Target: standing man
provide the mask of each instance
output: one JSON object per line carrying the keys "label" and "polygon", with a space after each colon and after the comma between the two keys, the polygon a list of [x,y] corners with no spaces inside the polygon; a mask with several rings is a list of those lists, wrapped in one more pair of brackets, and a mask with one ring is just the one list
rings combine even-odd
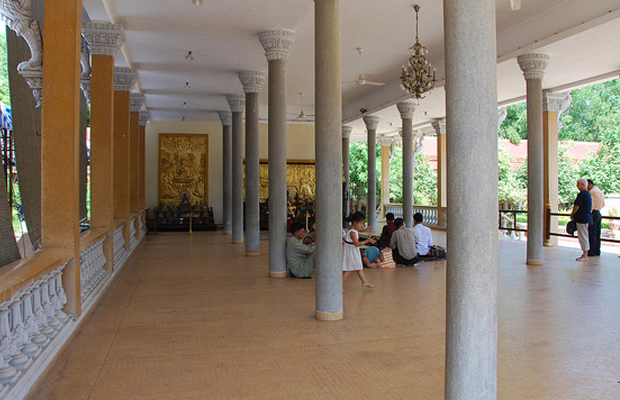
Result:
{"label": "standing man", "polygon": [[575,260],[583,263],[588,261],[589,243],[589,234],[588,227],[591,219],[592,201],[590,194],[587,189],[587,181],[584,177],[577,180],[577,187],[580,192],[577,197],[570,215],[570,218],[576,222],[579,242],[582,250],[582,255]]}
{"label": "standing man", "polygon": [[589,237],[590,249],[587,256],[600,256],[601,236],[601,220],[602,220],[600,211],[604,206],[604,193],[594,185],[592,180],[588,179],[587,187],[592,199],[591,221],[589,227]]}
{"label": "standing man", "polygon": [[416,246],[417,239],[413,230],[406,228],[403,218],[396,218],[394,222],[397,229],[392,235],[390,242],[390,246],[393,250],[394,259],[396,263],[405,266],[412,266],[420,261]]}

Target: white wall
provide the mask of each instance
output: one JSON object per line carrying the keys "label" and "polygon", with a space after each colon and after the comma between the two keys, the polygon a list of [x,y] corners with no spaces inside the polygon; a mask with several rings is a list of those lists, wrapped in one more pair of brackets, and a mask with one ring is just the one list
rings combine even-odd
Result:
{"label": "white wall", "polygon": [[[146,197],[147,207],[151,208],[157,206],[158,200],[159,133],[208,134],[209,155],[208,160],[208,178],[209,204],[213,209],[216,224],[222,223],[222,125],[218,122],[191,122],[169,121],[150,121],[146,127]],[[314,125],[287,125],[287,159],[302,160],[315,160],[314,131]],[[259,159],[268,159],[268,128],[266,124],[260,124]]]}

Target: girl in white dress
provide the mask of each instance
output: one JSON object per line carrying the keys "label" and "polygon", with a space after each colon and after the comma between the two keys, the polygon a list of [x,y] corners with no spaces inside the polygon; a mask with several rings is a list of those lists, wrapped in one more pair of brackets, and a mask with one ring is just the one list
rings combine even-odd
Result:
{"label": "girl in white dress", "polygon": [[370,243],[375,243],[374,239],[370,238],[362,242],[359,239],[358,232],[363,228],[363,224],[365,220],[365,215],[361,212],[355,212],[352,217],[352,225],[346,233],[344,240],[342,256],[343,279],[343,283],[353,271],[357,271],[357,274],[361,281],[363,287],[373,288],[373,285],[369,284],[365,277],[363,270],[363,265],[361,256],[359,246]]}

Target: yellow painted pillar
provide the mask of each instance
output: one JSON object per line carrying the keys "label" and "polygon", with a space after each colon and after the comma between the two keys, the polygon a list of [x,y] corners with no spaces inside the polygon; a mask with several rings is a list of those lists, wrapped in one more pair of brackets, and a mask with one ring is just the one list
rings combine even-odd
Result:
{"label": "yellow painted pillar", "polygon": [[41,122],[41,150],[42,154],[41,169],[41,227],[42,249],[60,248],[66,250],[67,256],[74,259],[65,267],[62,277],[63,286],[67,296],[67,302],[64,307],[65,312],[76,317],[81,314],[79,219],[79,156],[80,74],[80,62],[82,2],[73,0],[58,0],[54,2],[46,2],[44,10],[45,20],[45,36],[54,39],[46,41],[43,51],[43,92]]}
{"label": "yellow painted pillar", "polygon": [[[543,188],[543,199],[546,210],[549,204],[552,212],[558,212],[559,195],[558,192],[558,171],[559,155],[558,150],[559,116],[569,107],[571,100],[570,93],[551,93],[544,91],[543,96],[543,169],[544,173]],[[544,246],[552,246],[558,244],[557,236],[552,236],[548,239],[544,238]],[[558,223],[558,217],[551,217],[551,231],[557,231]]]}
{"label": "yellow painted pillar", "polygon": [[140,205],[141,209],[146,209],[146,195],[145,190],[146,184],[145,165],[146,143],[146,126],[150,118],[149,112],[146,110],[140,110],[140,177],[139,175],[140,183]]}
{"label": "yellow painted pillar", "polygon": [[135,82],[135,72],[133,69],[124,67],[115,67],[114,116],[114,172],[113,176],[114,182],[114,215],[115,221],[114,226],[117,227],[124,223],[123,233],[125,240],[125,249],[130,250],[129,224],[126,224],[130,217],[130,92]]}
{"label": "yellow painted pillar", "polygon": [[381,212],[382,218],[385,218],[385,205],[390,203],[390,165],[391,147],[394,141],[393,138],[384,138],[386,137],[380,139],[381,147],[381,202],[383,206]]}
{"label": "yellow painted pillar", "polygon": [[[130,212],[133,214],[139,214],[141,210],[140,203],[140,153],[141,149],[140,142],[140,117],[139,113],[143,103],[143,96],[138,93],[132,93],[130,99],[130,149],[129,153],[130,161]],[[138,230],[136,228],[136,234],[138,234]]]}
{"label": "yellow painted pillar", "polygon": [[436,121],[431,124],[435,130],[437,137],[437,195],[438,217],[438,225],[445,225],[445,214],[440,210],[447,207],[447,167],[446,150],[447,142],[445,121]]}
{"label": "yellow painted pillar", "polygon": [[124,41],[124,35],[122,26],[103,22],[92,22],[84,25],[83,33],[88,43],[91,56],[91,127],[90,174],[91,196],[91,229],[103,228],[108,230],[108,238],[104,243],[104,253],[106,260],[105,270],[113,271],[114,194],[113,177],[114,165],[113,146],[114,116],[114,56]]}

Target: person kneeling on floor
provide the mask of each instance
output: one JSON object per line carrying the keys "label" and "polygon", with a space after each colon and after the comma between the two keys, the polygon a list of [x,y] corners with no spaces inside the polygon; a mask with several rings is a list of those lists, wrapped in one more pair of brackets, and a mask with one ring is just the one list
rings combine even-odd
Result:
{"label": "person kneeling on floor", "polygon": [[412,266],[420,261],[416,246],[417,239],[413,229],[407,229],[402,218],[396,218],[394,222],[397,229],[392,235],[390,242],[390,246],[393,250],[394,259],[398,265],[407,266]]}
{"label": "person kneeling on floor", "polygon": [[295,221],[291,226],[291,237],[287,238],[286,254],[287,266],[287,276],[298,278],[310,278],[315,268],[314,262],[315,254],[315,244],[304,244],[303,241],[305,234],[305,229],[303,224]]}

